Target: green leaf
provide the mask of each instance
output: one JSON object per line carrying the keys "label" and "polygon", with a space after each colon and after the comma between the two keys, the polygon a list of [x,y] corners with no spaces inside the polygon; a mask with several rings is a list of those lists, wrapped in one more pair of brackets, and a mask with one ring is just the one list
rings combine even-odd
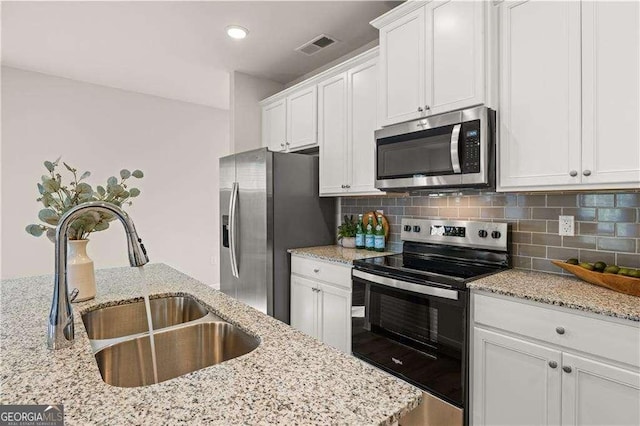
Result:
{"label": "green leaf", "polygon": [[56,229],[54,228],[47,228],[46,232],[46,236],[51,242],[55,243],[56,239]]}
{"label": "green leaf", "polygon": [[92,194],[93,192],[92,186],[88,184],[83,182],[84,183],[79,183],[76,187],[76,192],[79,194]]}
{"label": "green leaf", "polygon": [[120,172],[120,175],[122,179],[126,179],[130,177],[131,176],[131,172],[130,171],[126,169],[122,169]]}
{"label": "green leaf", "polygon": [[129,198],[130,194],[128,191],[124,190],[121,194],[119,194],[120,197],[125,199],[128,198]]}
{"label": "green leaf", "polygon": [[54,166],[57,166],[61,158],[61,156],[59,156],[53,163]]}
{"label": "green leaf", "polygon": [[43,186],[46,192],[56,192],[60,187],[60,186],[59,182],[54,179],[49,178],[44,183],[43,181]]}
{"label": "green leaf", "polygon": [[53,225],[57,225],[60,218],[59,216],[54,210],[50,209],[43,209],[39,211],[38,216],[40,220],[48,224]]}
{"label": "green leaf", "polygon": [[26,232],[27,232],[32,235],[38,237],[42,235],[44,231],[43,227],[41,225],[31,224],[25,228]]}
{"label": "green leaf", "polygon": [[117,181],[116,177],[112,176],[108,178],[107,182],[108,186],[113,186],[117,185]]}
{"label": "green leaf", "polygon": [[44,164],[44,165],[49,172],[53,172],[55,167],[53,163],[49,161],[45,161]]}
{"label": "green leaf", "polygon": [[79,180],[83,180],[89,177],[92,174],[88,171],[86,171],[80,176]]}
{"label": "green leaf", "polygon": [[101,221],[96,224],[94,228],[94,231],[101,231],[105,230],[109,228],[109,222],[105,220],[106,221]]}
{"label": "green leaf", "polygon": [[63,164],[66,168],[69,171],[73,173],[74,172],[76,171],[65,162],[63,162]]}
{"label": "green leaf", "polygon": [[139,196],[141,191],[137,188],[131,188],[129,191],[129,196],[133,198]]}
{"label": "green leaf", "polygon": [[143,178],[144,174],[143,173],[141,170],[138,169],[134,171],[133,170],[132,175],[136,178]]}
{"label": "green leaf", "polygon": [[38,190],[41,195],[43,195],[45,192],[45,190],[42,184],[38,183],[37,184]]}
{"label": "green leaf", "polygon": [[98,193],[101,197],[105,195],[106,193],[106,192],[105,188],[99,185],[97,188],[96,187]]}

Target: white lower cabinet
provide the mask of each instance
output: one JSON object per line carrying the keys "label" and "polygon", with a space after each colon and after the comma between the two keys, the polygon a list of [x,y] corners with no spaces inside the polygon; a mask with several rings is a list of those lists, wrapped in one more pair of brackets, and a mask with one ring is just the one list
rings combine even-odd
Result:
{"label": "white lower cabinet", "polygon": [[346,353],[351,353],[351,266],[343,266],[330,263],[292,255],[291,268],[291,326]]}
{"label": "white lower cabinet", "polygon": [[[528,303],[478,294],[473,294],[473,343],[471,359],[471,421],[475,425],[639,425],[640,420],[640,358],[635,357],[640,337],[639,325],[596,319]],[[597,354],[585,354],[572,347],[573,342],[582,348],[587,340],[597,341],[604,327],[605,334],[622,339],[620,347],[625,352],[606,360]],[[513,314],[527,316],[514,327]],[[549,331],[549,339],[540,340],[540,334]],[[593,321],[601,322],[600,327],[593,327]],[[575,320],[584,318],[585,324]]]}

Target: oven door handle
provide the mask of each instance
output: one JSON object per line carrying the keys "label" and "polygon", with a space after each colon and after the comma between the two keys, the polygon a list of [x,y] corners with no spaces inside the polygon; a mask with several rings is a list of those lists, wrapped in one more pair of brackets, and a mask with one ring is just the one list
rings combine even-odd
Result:
{"label": "oven door handle", "polygon": [[358,270],[353,270],[353,276],[377,284],[398,289],[409,291],[421,294],[439,297],[454,300],[458,300],[459,298],[458,291],[439,288],[426,285],[422,285],[387,277],[385,277],[368,273]]}
{"label": "oven door handle", "polygon": [[453,171],[456,174],[460,174],[461,170],[459,158],[459,137],[461,129],[461,124],[456,124],[453,129],[451,137],[451,145],[450,143],[451,151],[451,159]]}

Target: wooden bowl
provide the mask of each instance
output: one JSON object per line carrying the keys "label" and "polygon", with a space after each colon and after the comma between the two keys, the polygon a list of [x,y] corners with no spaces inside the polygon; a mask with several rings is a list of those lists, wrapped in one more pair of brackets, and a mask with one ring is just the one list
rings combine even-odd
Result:
{"label": "wooden bowl", "polygon": [[555,265],[573,274],[586,282],[608,288],[614,291],[635,296],[640,297],[640,279],[638,278],[624,276],[614,274],[591,271],[580,266],[566,263],[561,261],[552,260],[551,262]]}
{"label": "wooden bowl", "polygon": [[[370,211],[364,214],[363,215],[363,223],[366,231],[366,227],[369,222],[369,218],[371,217],[373,218],[373,222],[374,229],[377,224],[376,212],[372,211]],[[382,222],[383,228],[385,232],[385,241],[388,241],[389,234],[390,230],[390,227],[387,219],[383,214],[382,217]]]}

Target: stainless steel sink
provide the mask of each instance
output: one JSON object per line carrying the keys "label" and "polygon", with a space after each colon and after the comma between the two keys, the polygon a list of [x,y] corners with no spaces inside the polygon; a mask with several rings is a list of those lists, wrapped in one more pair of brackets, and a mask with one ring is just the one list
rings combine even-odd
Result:
{"label": "stainless steel sink", "polygon": [[[82,317],[89,339],[96,340],[110,339],[148,332],[148,324],[144,300],[108,307],[86,312]],[[170,296],[151,299],[150,304],[153,328],[157,330],[199,319],[208,314],[207,310],[193,298],[186,296]]]}
{"label": "stainless steel sink", "polygon": [[[258,347],[259,340],[227,322],[215,321],[217,322],[200,322],[196,324],[183,326],[154,333],[157,358],[158,383],[249,353]],[[149,385],[155,383],[154,378],[149,335],[133,338],[105,348],[95,354],[100,372],[104,381],[110,385],[122,387],[132,387]]]}

